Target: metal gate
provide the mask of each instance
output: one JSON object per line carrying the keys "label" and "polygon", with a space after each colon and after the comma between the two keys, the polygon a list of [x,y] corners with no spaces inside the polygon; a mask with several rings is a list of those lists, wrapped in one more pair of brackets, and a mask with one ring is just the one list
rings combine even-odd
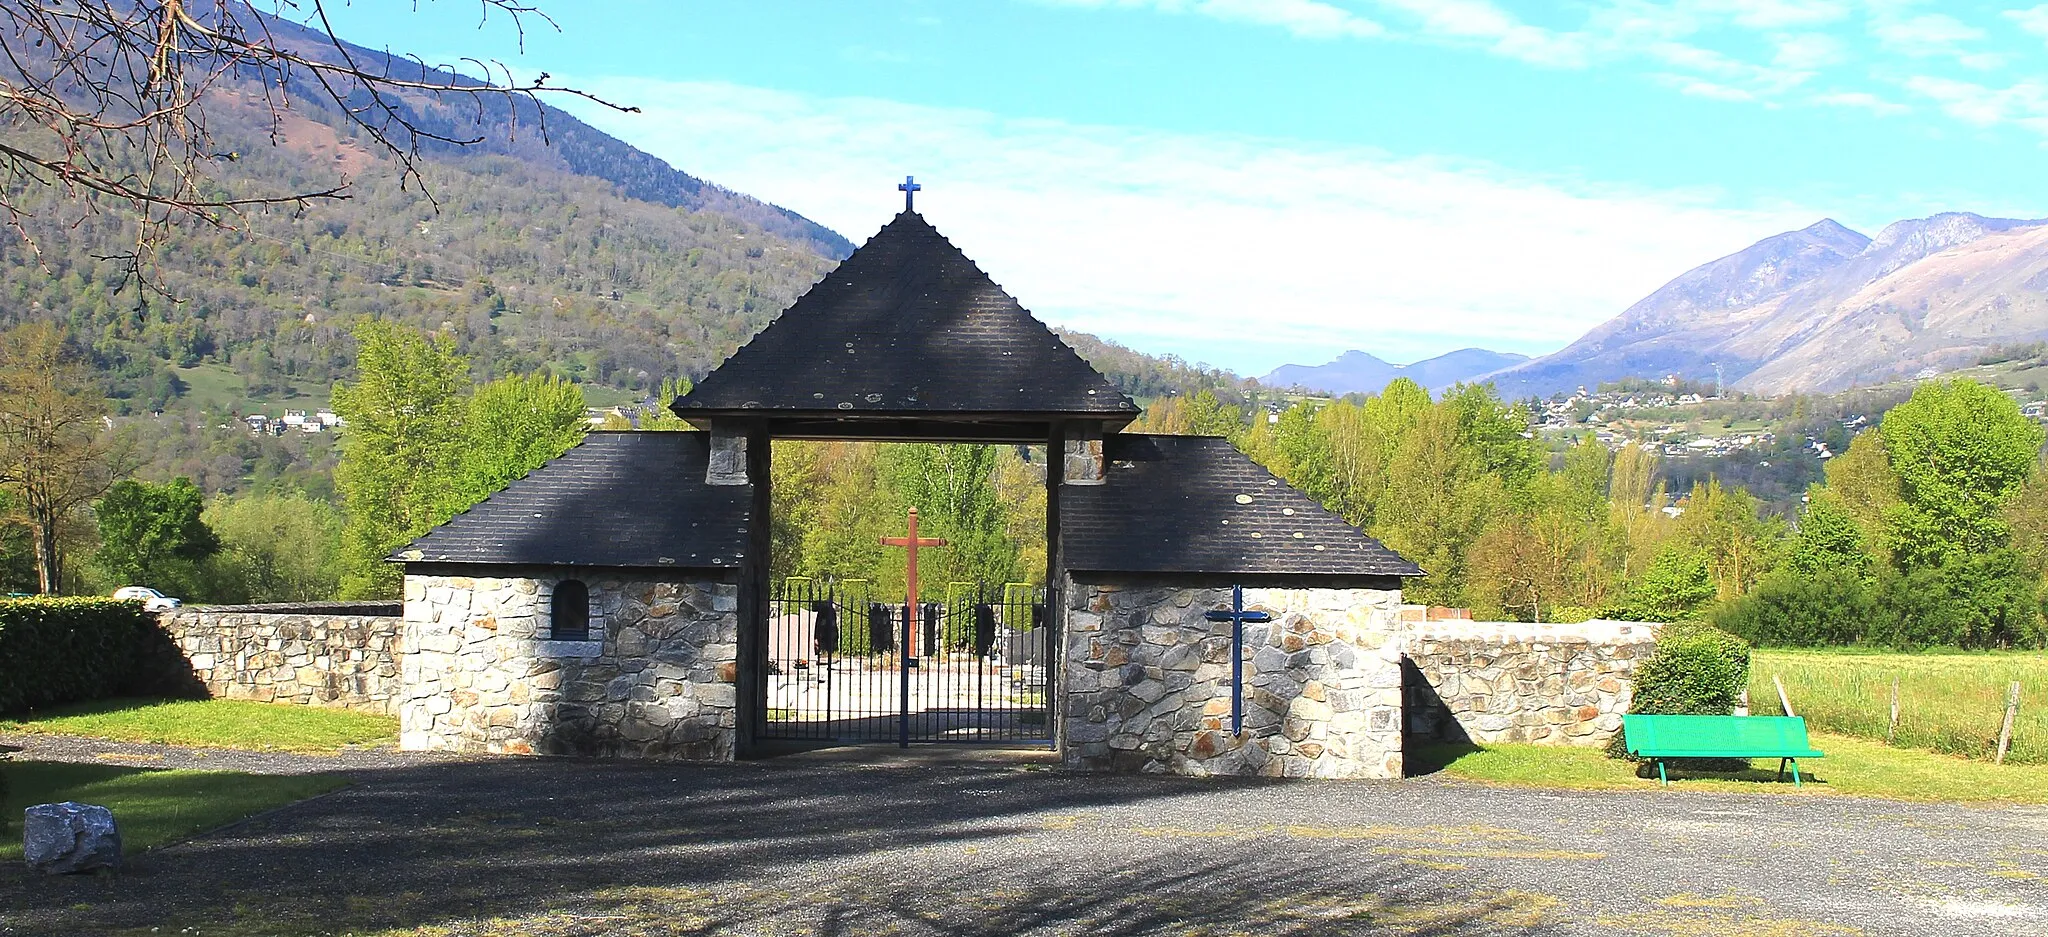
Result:
{"label": "metal gate", "polygon": [[1054,651],[1041,588],[1017,582],[994,587],[965,583],[948,583],[941,601],[921,601],[914,634],[901,596],[879,596],[862,579],[831,582],[792,577],[774,584],[769,605],[764,738],[850,742],[1051,742],[1048,681]]}

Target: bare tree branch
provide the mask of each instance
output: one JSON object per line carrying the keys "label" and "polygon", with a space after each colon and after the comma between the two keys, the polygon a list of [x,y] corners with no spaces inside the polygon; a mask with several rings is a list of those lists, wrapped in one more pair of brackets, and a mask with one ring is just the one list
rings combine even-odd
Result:
{"label": "bare tree branch", "polygon": [[[422,146],[473,146],[499,131],[516,135],[524,101],[546,142],[544,94],[570,96],[628,112],[638,111],[577,89],[550,85],[547,72],[522,82],[503,61],[463,58],[484,80],[464,78],[453,65],[432,66],[416,56],[362,55],[336,35],[326,0],[272,0],[272,13],[258,12],[242,0],[0,0],[0,214],[39,258],[21,193],[34,186],[61,190],[87,213],[124,212],[136,231],[129,272],[142,275],[171,229],[186,221],[234,229],[246,208],[289,205],[302,209],[320,201],[350,197],[348,177],[302,191],[244,192],[228,168],[240,155],[217,146],[207,118],[213,109],[239,107],[242,94],[258,98],[269,116],[271,143],[278,144],[294,87],[327,100],[346,123],[395,160],[402,182],[433,198],[421,170]],[[510,20],[523,52],[528,17],[558,29],[553,19],[521,0],[478,0],[486,24],[494,13]],[[454,99],[472,104],[474,134],[453,132],[422,119],[427,107]]]}

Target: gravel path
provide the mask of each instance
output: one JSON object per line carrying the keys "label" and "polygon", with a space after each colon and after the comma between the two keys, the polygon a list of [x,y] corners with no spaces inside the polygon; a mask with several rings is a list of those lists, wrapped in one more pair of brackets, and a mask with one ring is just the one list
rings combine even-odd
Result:
{"label": "gravel path", "polygon": [[[732,765],[670,765],[538,759],[449,759],[370,752],[323,759],[262,755],[281,771],[330,764],[356,778],[352,787],[140,857],[119,877],[44,879],[15,868],[0,871],[0,934],[312,934],[363,933],[594,935],[603,934],[1296,934],[2005,935],[2048,934],[2048,809],[1911,805],[1836,796],[1578,793],[1499,788],[1435,778],[1393,782],[1264,782],[1066,775],[1027,761],[929,756],[906,761],[811,757]],[[25,755],[96,754],[35,743]]]}

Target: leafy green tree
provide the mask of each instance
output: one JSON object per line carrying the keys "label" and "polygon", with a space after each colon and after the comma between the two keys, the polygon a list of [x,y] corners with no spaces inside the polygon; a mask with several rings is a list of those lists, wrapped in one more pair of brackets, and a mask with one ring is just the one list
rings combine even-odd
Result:
{"label": "leafy green tree", "polygon": [[444,519],[465,438],[461,423],[465,405],[459,393],[468,384],[468,363],[445,337],[429,337],[405,327],[370,319],[357,328],[357,380],[336,386],[333,396],[334,411],[347,421],[335,476],[344,511],[340,590],[342,598],[388,598],[398,594],[402,573],[384,558]]}
{"label": "leafy green tree", "polygon": [[917,444],[891,447],[883,452],[883,473],[904,503],[919,508],[921,529],[950,541],[931,566],[920,570],[935,582],[942,576],[949,580],[994,584],[1017,579],[1017,548],[1009,539],[1002,501],[997,488],[997,446],[976,444]]}
{"label": "leafy green tree", "polygon": [[2022,487],[2041,451],[2044,432],[2039,424],[2023,415],[2012,399],[1999,390],[1968,379],[1921,383],[1908,401],[1888,411],[1878,428],[1889,456],[1888,463],[1899,481],[1902,503],[1889,511],[1896,560],[1906,566],[1941,566],[1950,560],[2007,546],[2011,535],[2000,509]]}
{"label": "leafy green tree", "polygon": [[127,479],[114,483],[94,508],[101,544],[93,559],[94,565],[114,584],[150,586],[171,594],[191,595],[199,582],[199,564],[218,551],[221,542],[203,520],[204,496],[188,477],[180,477],[168,483],[156,484]]}
{"label": "leafy green tree", "polygon": [[1188,432],[1197,435],[1207,435],[1233,437],[1240,435],[1246,426],[1242,409],[1222,403],[1213,392],[1205,389],[1187,399]]}
{"label": "leafy green tree", "polygon": [[1854,516],[1838,497],[1826,489],[1815,487],[1809,496],[1809,503],[1799,520],[1798,528],[1783,562],[1790,571],[1803,576],[1812,576],[1826,570],[1845,570],[1859,575],[1868,571],[1873,561],[1865,546],[1864,535]]}
{"label": "leafy green tree", "polygon": [[203,519],[218,535],[222,547],[208,566],[208,578],[214,583],[212,599],[219,601],[295,602],[330,600],[337,596],[340,573],[338,563],[342,526],[341,516],[331,504],[295,492],[216,497],[206,508]]}
{"label": "leafy green tree", "polygon": [[1615,610],[1614,616],[1638,620],[1672,622],[1691,618],[1715,597],[1715,587],[1707,556],[1702,552],[1673,542],[1660,550],[1649,567],[1629,591],[1624,606]]}
{"label": "leafy green tree", "polygon": [[446,493],[449,499],[440,513],[452,516],[578,444],[586,428],[582,392],[574,385],[551,375],[511,375],[477,387],[467,401],[462,424],[462,443],[455,480]]}
{"label": "leafy green tree", "polygon": [[1826,464],[1827,493],[1856,521],[1866,547],[1881,564],[1891,563],[1890,545],[1894,539],[1890,527],[1893,510],[1903,502],[1900,483],[1890,464],[1890,455],[1878,429],[1869,429],[1855,436],[1845,451]]}
{"label": "leafy green tree", "polygon": [[1724,487],[1717,479],[1696,484],[1686,499],[1684,513],[1677,519],[1674,535],[1684,546],[1701,554],[1709,566],[1716,595],[1725,601],[1749,591],[1771,567],[1783,537],[1782,523],[1774,518],[1767,521],[1761,515],[1761,504],[1743,489]]}
{"label": "leafy green tree", "polygon": [[27,322],[0,333],[0,487],[12,496],[10,503],[29,531],[36,566],[38,592],[57,593],[64,580],[62,530],[80,508],[105,492],[113,480],[102,424],[107,405],[83,356],[61,328],[51,323]]}

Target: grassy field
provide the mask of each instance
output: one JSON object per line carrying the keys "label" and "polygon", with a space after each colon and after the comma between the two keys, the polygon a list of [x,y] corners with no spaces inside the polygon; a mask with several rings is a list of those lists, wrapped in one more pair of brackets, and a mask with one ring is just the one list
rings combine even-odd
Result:
{"label": "grassy field", "polygon": [[1892,681],[1898,679],[1901,709],[1896,745],[1989,760],[1996,746],[2009,682],[2020,681],[2023,694],[2008,761],[2023,764],[2048,764],[2048,652],[1923,653],[1906,654],[1856,650],[1759,650],[1754,653],[1750,694],[1752,714],[1778,715],[1781,711],[1771,677],[1781,676],[1795,712],[1807,719],[1810,729],[1883,741],[1887,729]]}
{"label": "grassy field", "polygon": [[[1994,765],[1929,752],[1887,747],[1880,742],[1815,732],[1811,740],[1826,758],[1800,762],[1806,784],[1796,789],[1789,778],[1776,782],[1776,759],[1754,761],[1750,770],[1739,773],[1708,773],[1671,769],[1672,790],[1816,795],[1839,794],[1934,802],[2048,804],[2048,767],[2033,765]],[[1523,786],[1597,790],[1659,790],[1654,768],[1639,778],[1636,763],[1607,758],[1600,750],[1536,745],[1492,745],[1488,746],[1440,746],[1410,754],[1409,774],[1443,774],[1482,781]]]}
{"label": "grassy field", "polygon": [[345,747],[384,744],[396,739],[397,725],[394,717],[334,709],[228,700],[176,701],[141,699],[117,699],[52,709],[13,719],[0,720],[0,732],[76,735],[124,741],[149,742],[188,746],[307,752],[335,751]]}
{"label": "grassy field", "polygon": [[313,411],[328,407],[332,387],[317,382],[291,381],[293,395],[286,397],[272,395],[269,399],[259,400],[248,394],[245,378],[226,365],[209,364],[173,370],[176,375],[186,386],[184,405],[239,413],[262,412],[273,417],[281,416],[285,408]]}
{"label": "grassy field", "polygon": [[23,810],[30,805],[70,800],[109,807],[120,829],[124,853],[129,853],[171,842],[252,814],[330,791],[347,782],[333,775],[255,775],[227,771],[161,770],[111,765],[0,760],[0,778],[4,778],[4,796],[0,796],[0,860],[20,860],[23,854],[20,825]]}

